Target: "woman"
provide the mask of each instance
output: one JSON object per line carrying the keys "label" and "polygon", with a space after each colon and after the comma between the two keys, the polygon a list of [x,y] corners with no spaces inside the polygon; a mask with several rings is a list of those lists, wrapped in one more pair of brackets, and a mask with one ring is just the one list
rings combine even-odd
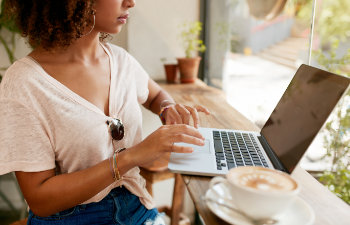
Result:
{"label": "woman", "polygon": [[[188,125],[192,116],[196,128],[198,124],[198,111],[209,113],[204,107],[191,107],[178,104],[148,76],[136,60],[121,48],[100,41],[100,35],[118,33],[128,18],[128,10],[136,5],[134,0],[76,0],[42,1],[7,0],[6,9],[9,15],[14,16],[19,27],[34,49],[30,54],[14,63],[5,74],[0,89],[0,153],[0,174],[16,171],[16,176],[24,196],[30,208],[28,224],[163,224],[162,220],[145,188],[145,181],[139,174],[139,166],[147,166],[172,152],[190,153],[192,148],[176,146],[175,142],[183,142],[203,146],[203,138],[195,128]],[[155,113],[159,113],[165,124],[141,142],[141,114],[139,103]]]}

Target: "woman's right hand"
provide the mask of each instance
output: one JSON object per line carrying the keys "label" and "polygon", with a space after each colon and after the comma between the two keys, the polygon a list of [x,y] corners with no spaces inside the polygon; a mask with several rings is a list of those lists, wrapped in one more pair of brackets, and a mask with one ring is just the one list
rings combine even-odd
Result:
{"label": "woman's right hand", "polygon": [[151,134],[141,142],[135,146],[130,149],[133,153],[134,162],[137,166],[146,167],[152,164],[156,160],[168,156],[170,152],[183,153],[189,153],[193,152],[193,147],[188,147],[176,145],[176,143],[181,142],[202,146],[204,145],[204,138],[197,129],[191,126],[183,124],[176,124],[174,125],[166,125],[162,126]]}

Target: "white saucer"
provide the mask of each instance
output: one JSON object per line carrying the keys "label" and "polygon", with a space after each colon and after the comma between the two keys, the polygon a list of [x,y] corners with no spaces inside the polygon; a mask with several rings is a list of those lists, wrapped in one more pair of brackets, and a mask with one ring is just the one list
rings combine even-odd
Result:
{"label": "white saucer", "polygon": [[[276,225],[310,225],[314,223],[315,217],[314,213],[311,207],[303,200],[298,196],[292,205],[284,213],[276,217],[279,221]],[[210,201],[206,201],[207,205],[212,212],[220,218],[228,223],[236,225],[253,225],[250,221],[238,213],[231,210],[225,207]],[[220,199],[231,199],[230,194],[225,184],[220,183],[215,185],[210,189],[208,189],[205,195],[206,198],[217,199],[219,194]]]}

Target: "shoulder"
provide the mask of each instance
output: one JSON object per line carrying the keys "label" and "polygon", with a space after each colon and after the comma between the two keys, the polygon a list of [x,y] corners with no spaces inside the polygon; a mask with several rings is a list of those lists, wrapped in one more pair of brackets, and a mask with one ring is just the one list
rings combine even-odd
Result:
{"label": "shoulder", "polygon": [[23,76],[29,75],[35,72],[34,66],[32,65],[33,61],[32,63],[28,58],[29,57],[24,57],[14,62],[6,71],[4,77],[4,81],[9,81],[15,79],[23,78]]}
{"label": "shoulder", "polygon": [[15,98],[19,95],[23,94],[28,91],[34,85],[32,84],[38,83],[39,71],[35,67],[34,63],[27,57],[18,60],[13,63],[6,71],[0,84],[0,97],[5,98]]}

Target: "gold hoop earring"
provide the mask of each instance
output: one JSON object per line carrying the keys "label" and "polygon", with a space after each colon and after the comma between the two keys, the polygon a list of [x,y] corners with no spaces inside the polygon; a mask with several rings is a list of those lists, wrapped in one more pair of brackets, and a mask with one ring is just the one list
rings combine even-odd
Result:
{"label": "gold hoop earring", "polygon": [[95,14],[93,14],[93,25],[89,32],[85,34],[84,33],[81,37],[87,36],[87,35],[91,33],[95,26]]}

